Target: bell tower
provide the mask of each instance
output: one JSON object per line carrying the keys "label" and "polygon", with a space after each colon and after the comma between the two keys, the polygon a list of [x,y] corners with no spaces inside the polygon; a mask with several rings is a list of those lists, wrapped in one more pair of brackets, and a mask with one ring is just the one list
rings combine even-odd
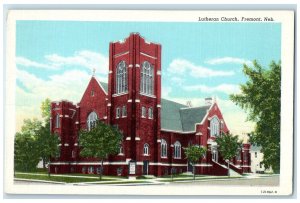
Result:
{"label": "bell tower", "polygon": [[[129,37],[124,40],[110,43],[109,54],[109,68],[107,112],[108,123],[116,126],[122,131],[124,136],[123,141],[124,156],[126,157],[126,161],[130,160],[134,160],[140,163],[144,161],[151,162],[155,162],[157,155],[157,138],[160,131],[161,78],[161,45],[147,41],[137,33],[131,33]],[[143,166],[138,166],[137,173],[143,173]],[[148,146],[148,151],[144,151],[144,146]],[[147,171],[150,173],[151,169],[147,167]],[[144,166],[144,172],[146,170]]]}

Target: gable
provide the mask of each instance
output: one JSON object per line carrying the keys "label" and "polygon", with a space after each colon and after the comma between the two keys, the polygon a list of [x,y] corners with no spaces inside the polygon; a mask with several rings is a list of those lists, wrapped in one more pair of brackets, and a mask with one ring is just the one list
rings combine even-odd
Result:
{"label": "gable", "polygon": [[201,123],[210,107],[210,105],[208,106],[203,106],[199,107],[189,108],[180,109],[180,114],[182,125],[182,130],[185,131],[195,131],[195,124],[197,123]]}

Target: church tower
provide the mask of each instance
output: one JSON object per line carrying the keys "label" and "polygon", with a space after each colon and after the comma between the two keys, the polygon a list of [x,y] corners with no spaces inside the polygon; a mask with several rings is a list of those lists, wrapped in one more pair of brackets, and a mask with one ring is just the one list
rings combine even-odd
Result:
{"label": "church tower", "polygon": [[137,33],[131,33],[130,36],[123,41],[114,42],[110,43],[109,52],[109,70],[107,106],[107,122],[112,125],[116,126],[122,131],[124,136],[123,140],[124,158],[126,162],[131,161],[136,161],[136,175],[149,174],[153,174],[155,164],[149,164],[157,161],[157,140],[160,135],[160,118],[161,96],[161,45],[147,41]]}

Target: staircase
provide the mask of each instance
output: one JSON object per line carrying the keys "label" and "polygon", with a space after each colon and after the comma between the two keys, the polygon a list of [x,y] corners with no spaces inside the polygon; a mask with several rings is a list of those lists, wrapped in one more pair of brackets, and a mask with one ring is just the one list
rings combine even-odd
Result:
{"label": "staircase", "polygon": [[[228,175],[228,169],[227,165],[222,164],[214,161],[212,160],[214,168],[216,168],[219,172],[220,170],[220,174],[217,175]],[[229,171],[230,177],[241,177],[242,175],[237,172],[233,170],[229,167]]]}

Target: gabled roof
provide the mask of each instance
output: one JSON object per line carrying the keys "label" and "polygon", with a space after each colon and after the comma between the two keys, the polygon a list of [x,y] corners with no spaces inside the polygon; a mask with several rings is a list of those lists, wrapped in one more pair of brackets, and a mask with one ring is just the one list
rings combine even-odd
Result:
{"label": "gabled roof", "polygon": [[168,100],[162,98],[161,101],[161,128],[164,129],[176,131],[183,131],[182,124],[182,122],[179,109],[181,108],[188,107],[186,106],[181,104]]}
{"label": "gabled roof", "polygon": [[197,123],[201,123],[210,107],[210,105],[206,105],[208,106],[194,107],[181,109],[179,110],[182,124],[182,131],[195,131],[195,124]]}
{"label": "gabled roof", "polygon": [[[172,101],[165,99],[161,98],[161,127],[163,130],[167,130],[181,132],[188,132],[195,131],[195,124],[197,123],[201,123],[210,107],[210,105],[206,106],[196,107],[189,107],[185,105]],[[97,80],[99,84],[106,92],[107,94],[108,90],[108,84]]]}

